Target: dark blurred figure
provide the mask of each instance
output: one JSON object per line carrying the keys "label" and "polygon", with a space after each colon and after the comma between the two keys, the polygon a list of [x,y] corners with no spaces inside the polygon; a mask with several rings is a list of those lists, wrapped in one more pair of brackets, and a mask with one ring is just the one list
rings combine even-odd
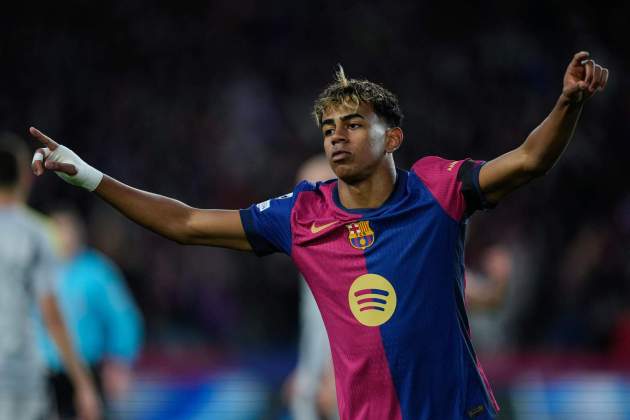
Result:
{"label": "dark blurred figure", "polygon": [[[612,351],[618,353],[624,348],[623,342],[627,325],[628,309],[627,292],[629,288],[627,265],[627,243],[624,239],[624,230],[622,222],[615,226],[604,220],[591,220],[585,222],[573,235],[561,258],[557,273],[559,286],[558,294],[563,297],[560,303],[558,320],[553,325],[550,338],[557,348],[568,349],[579,348],[602,352]],[[630,356],[626,355],[626,360],[630,360]]]}
{"label": "dark blurred figure", "polygon": [[[82,356],[89,365],[98,382],[98,387],[104,401],[108,402],[123,397],[129,390],[132,378],[132,364],[140,350],[142,335],[141,316],[126,286],[121,273],[114,263],[98,252],[85,246],[85,227],[77,214],[69,209],[53,213],[52,217],[58,240],[63,264],[61,268],[60,280],[55,289],[63,313],[75,342]],[[58,355],[46,335],[41,335],[41,345],[51,372],[49,382],[53,390],[54,402],[60,419],[72,419],[77,417],[72,402],[72,384],[60,363]]]}
{"label": "dark blurred figure", "polygon": [[617,298],[621,300],[621,306],[613,331],[612,353],[615,359],[626,368],[630,368],[630,262],[630,246],[626,246],[630,243],[630,192],[628,192],[618,205],[615,214],[616,225],[618,228],[619,242],[627,245],[624,247],[616,247],[616,252],[619,258],[614,259],[621,262],[618,268],[610,270],[614,273],[618,271],[621,275],[620,282],[623,286],[619,290],[622,292],[617,294]]}

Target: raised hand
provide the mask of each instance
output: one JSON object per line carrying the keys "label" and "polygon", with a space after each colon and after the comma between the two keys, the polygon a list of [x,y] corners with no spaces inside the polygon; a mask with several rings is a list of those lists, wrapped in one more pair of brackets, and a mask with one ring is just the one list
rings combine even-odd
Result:
{"label": "raised hand", "polygon": [[81,158],[68,148],[59,144],[52,139],[33,127],[30,127],[29,132],[32,136],[42,143],[45,147],[37,149],[33,157],[32,164],[32,169],[35,175],[40,176],[47,170],[53,171],[65,181],[71,184],[85,188],[92,191],[98,186],[103,177],[102,173],[84,162]]}
{"label": "raised hand", "polygon": [[590,54],[585,51],[576,53],[568,66],[563,79],[563,95],[573,103],[581,103],[595,94],[596,92],[604,89],[607,83],[609,75],[608,69],[603,67],[590,58]]}

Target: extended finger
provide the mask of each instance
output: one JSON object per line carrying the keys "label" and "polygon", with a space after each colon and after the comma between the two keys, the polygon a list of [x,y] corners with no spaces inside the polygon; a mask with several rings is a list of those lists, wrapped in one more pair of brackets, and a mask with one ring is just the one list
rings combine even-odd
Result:
{"label": "extended finger", "polygon": [[593,73],[592,80],[589,86],[589,90],[592,92],[596,90],[598,87],[601,81],[602,72],[602,68],[599,64],[594,64],[593,69]]}
{"label": "extended finger", "polygon": [[47,136],[37,129],[33,127],[30,127],[29,130],[30,134],[41,142],[45,145],[51,150],[55,150],[58,146],[58,144],[54,140]]}
{"label": "extended finger", "polygon": [[71,176],[76,175],[78,171],[74,165],[67,163],[56,162],[49,160],[47,160],[44,165],[46,169],[51,170],[57,172],[62,172],[66,174]]}
{"label": "extended finger", "polygon": [[585,69],[585,78],[584,80],[586,84],[586,86],[589,86],[591,82],[593,77],[593,73],[594,61],[592,60],[585,60],[581,62]]}

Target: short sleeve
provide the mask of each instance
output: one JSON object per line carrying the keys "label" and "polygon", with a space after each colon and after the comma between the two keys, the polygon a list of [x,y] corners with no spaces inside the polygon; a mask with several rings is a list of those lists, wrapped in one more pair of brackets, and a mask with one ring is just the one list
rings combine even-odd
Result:
{"label": "short sleeve", "polygon": [[240,210],[241,220],[248,240],[254,251],[257,255],[262,256],[277,252],[282,252],[290,256],[292,242],[291,225],[290,221],[292,209],[298,194],[312,184],[305,181],[297,185],[293,192],[276,198],[270,199]]}
{"label": "short sleeve", "polygon": [[480,188],[479,179],[480,169],[485,165],[486,161],[476,161],[468,159],[463,162],[458,172],[458,179],[461,183],[461,191],[464,197],[466,204],[466,208],[465,215],[468,217],[478,210],[487,210],[495,207],[495,204],[488,202]]}
{"label": "short sleeve", "polygon": [[479,172],[485,162],[468,159],[460,160],[449,160],[434,156],[430,156],[421,159],[413,165],[412,170],[420,179],[448,215],[459,222],[479,209],[491,207],[484,198],[479,186]]}

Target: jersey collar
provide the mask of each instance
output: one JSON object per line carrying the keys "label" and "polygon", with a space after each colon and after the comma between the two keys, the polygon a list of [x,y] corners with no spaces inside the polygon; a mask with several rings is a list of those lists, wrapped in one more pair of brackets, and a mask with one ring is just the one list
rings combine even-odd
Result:
{"label": "jersey collar", "polygon": [[332,196],[334,204],[341,210],[347,213],[357,214],[361,214],[361,217],[366,218],[376,215],[384,211],[398,202],[403,198],[406,189],[408,174],[408,172],[397,168],[396,170],[397,174],[395,186],[391,194],[381,206],[374,208],[353,208],[351,209],[344,207],[340,200],[338,190],[338,180],[334,185],[332,189]]}

